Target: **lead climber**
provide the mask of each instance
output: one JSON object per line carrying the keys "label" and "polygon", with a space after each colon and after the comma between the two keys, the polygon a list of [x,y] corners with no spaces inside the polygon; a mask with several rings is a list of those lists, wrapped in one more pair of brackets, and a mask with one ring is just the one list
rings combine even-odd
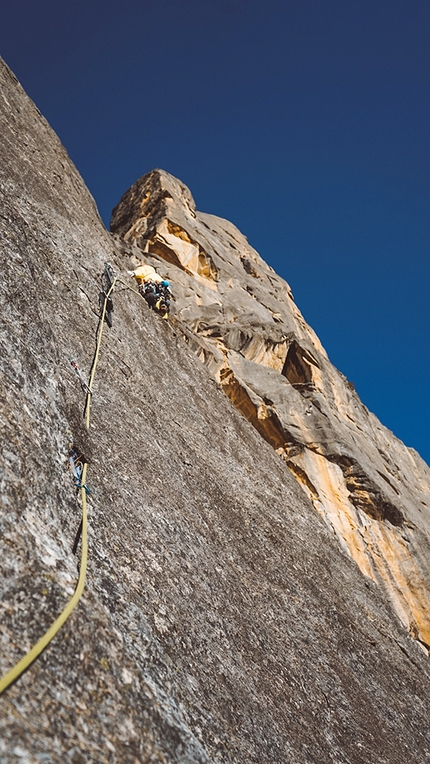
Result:
{"label": "lead climber", "polygon": [[170,288],[169,282],[158,274],[153,266],[149,265],[142,265],[133,271],[134,277],[138,283],[139,291],[146,301],[150,308],[154,310],[160,314],[162,318],[167,318],[170,310],[170,303],[171,299],[175,299]]}

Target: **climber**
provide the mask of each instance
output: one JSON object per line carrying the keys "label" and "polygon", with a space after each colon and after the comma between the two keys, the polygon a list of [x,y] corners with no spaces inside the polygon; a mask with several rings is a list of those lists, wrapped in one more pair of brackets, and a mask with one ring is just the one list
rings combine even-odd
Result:
{"label": "climber", "polygon": [[156,292],[158,298],[155,304],[155,308],[160,314],[163,318],[167,318],[167,316],[170,310],[170,300],[175,299],[171,291],[169,283],[167,280],[164,280],[157,285]]}
{"label": "climber", "polygon": [[170,288],[169,282],[161,277],[152,265],[142,265],[132,272],[139,285],[139,291],[147,302],[150,308],[158,312],[163,318],[167,318],[170,308],[170,300],[174,298]]}

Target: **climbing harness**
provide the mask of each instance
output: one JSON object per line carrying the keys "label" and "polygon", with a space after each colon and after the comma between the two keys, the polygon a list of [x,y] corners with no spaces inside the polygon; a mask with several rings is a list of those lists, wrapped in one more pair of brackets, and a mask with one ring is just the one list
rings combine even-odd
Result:
{"label": "climbing harness", "polygon": [[170,300],[175,299],[169,287],[168,282],[164,281],[158,282],[150,280],[151,281],[142,282],[139,286],[139,291],[146,301],[150,308],[160,314],[162,318],[167,318],[170,310]]}
{"label": "climbing harness", "polygon": [[[74,593],[62,612],[47,631],[22,659],[0,679],[0,695],[20,677],[51,642],[78,603],[84,589],[87,568],[88,548],[87,497],[91,493],[86,483],[87,463],[73,448],[69,454],[69,464],[76,486],[80,491],[81,496],[82,514],[81,522],[73,546],[73,553],[76,553],[80,537],[82,536],[81,555],[78,579]],[[116,276],[110,263],[106,263],[102,281],[103,291],[103,300],[97,334],[96,348],[88,384],[83,379],[76,361],[71,359],[72,366],[76,372],[86,393],[85,413],[85,423],[88,431],[90,424],[90,407],[96,370],[99,358],[104,321],[110,326],[108,316],[112,314],[113,306],[111,299],[111,295],[117,282],[121,283],[128,289],[138,294],[138,292]]]}

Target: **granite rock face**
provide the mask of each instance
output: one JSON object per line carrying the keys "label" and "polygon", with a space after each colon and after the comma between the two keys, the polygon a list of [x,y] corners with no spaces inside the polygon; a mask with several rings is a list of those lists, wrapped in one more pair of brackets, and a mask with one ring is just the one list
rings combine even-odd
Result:
{"label": "granite rock face", "polygon": [[[339,547],[338,542],[296,480],[290,467],[242,414],[235,409],[219,387],[243,388],[246,363],[279,376],[278,368],[257,363],[239,350],[225,350],[202,325],[222,327],[227,309],[220,300],[224,282],[223,266],[215,251],[216,236],[209,229],[207,251],[190,254],[188,270],[168,262],[178,296],[176,325],[160,319],[133,292],[119,287],[114,294],[114,320],[103,339],[92,404],[92,424],[88,434],[82,424],[84,395],[69,360],[75,357],[86,377],[94,355],[101,277],[107,259],[125,280],[133,257],[145,259],[137,242],[118,241],[118,251],[101,223],[91,197],[56,136],[5,65],[0,62],[0,145],[1,353],[0,672],[6,672],[52,623],[73,593],[79,559],[71,551],[80,516],[79,498],[67,465],[70,443],[82,449],[89,463],[87,481],[91,489],[89,571],[83,599],[48,649],[0,699],[0,763],[187,763],[401,764],[429,760],[428,706],[430,675],[428,659],[394,614],[383,593]],[[278,288],[287,288],[250,250],[239,250],[251,285],[263,281],[247,271],[265,269],[274,281],[274,300],[266,306],[246,291],[249,320],[242,313],[238,328],[254,327],[263,349],[270,315],[279,311]],[[307,354],[322,362],[303,325],[290,363]],[[266,361],[274,358],[286,327],[282,316],[273,323],[273,353],[266,352]],[[231,351],[231,381],[214,382],[213,376]],[[234,227],[204,215],[207,226],[221,228],[236,247]],[[197,216],[185,189],[177,205]],[[260,393],[249,388],[250,411]],[[395,529],[408,528],[406,522],[395,517]],[[211,365],[209,371],[196,357],[195,350]],[[172,191],[181,185],[166,175]]]}
{"label": "granite rock face", "polygon": [[275,274],[232,223],[197,211],[188,188],[167,173],[157,169],[135,182],[112,213],[111,230],[116,234],[118,251],[130,256],[133,263],[150,262],[172,280],[177,297],[176,318],[186,340],[229,397],[269,444],[280,454],[341,545],[357,563],[363,573],[378,583],[387,595],[406,628],[428,650],[430,646],[430,469],[413,449],[407,448],[370,413],[359,399],[352,385],[330,362],[314,331],[307,325],[295,304],[289,285]]}

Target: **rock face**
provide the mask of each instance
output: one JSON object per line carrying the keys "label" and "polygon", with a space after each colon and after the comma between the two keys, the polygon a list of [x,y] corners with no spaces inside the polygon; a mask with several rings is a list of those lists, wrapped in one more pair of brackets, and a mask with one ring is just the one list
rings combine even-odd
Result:
{"label": "rock face", "polygon": [[407,448],[366,409],[345,377],[330,362],[320,342],[295,305],[289,285],[273,272],[233,224],[219,218],[198,212],[188,189],[165,171],[156,170],[135,182],[112,213],[111,230],[116,234],[118,251],[131,257],[131,263],[150,262],[171,279],[177,296],[176,319],[187,341],[234,404],[283,458],[318,512],[322,515],[343,549],[355,560],[362,572],[383,588],[406,628],[428,650],[430,646],[430,469],[413,449]]}
{"label": "rock face", "polygon": [[[301,435],[279,444],[274,433],[284,431],[276,392],[280,381],[298,403],[290,429],[300,434],[307,408],[329,408],[330,399],[316,385],[328,384],[326,357],[297,311],[287,289],[228,223],[195,213],[190,195],[175,179],[157,173],[150,181],[185,218],[163,218],[163,203],[131,223],[123,205],[123,234],[135,225],[136,241],[118,239],[116,254],[86,188],[55,135],[4,64],[0,63],[1,176],[1,449],[1,675],[46,631],[72,594],[79,560],[71,551],[80,516],[79,501],[66,461],[71,442],[86,453],[91,492],[89,569],[86,589],[79,605],[44,654],[0,699],[0,763],[176,763],[400,764],[429,761],[428,700],[430,693],[430,666],[423,651],[402,626],[382,592],[345,553],[295,478],[312,481],[306,458],[308,452],[339,469],[339,479],[357,480],[357,465],[376,482],[369,456],[346,467],[344,459],[353,459],[347,443],[337,462],[323,454],[339,445],[328,417],[309,416],[308,439],[321,446],[299,448]],[[83,393],[69,360],[75,357],[86,377],[94,355],[101,275],[108,258],[125,281],[132,258],[144,259],[138,243],[148,237],[163,254],[178,296],[176,326],[158,318],[138,295],[119,287],[114,294],[114,323],[103,339],[92,404],[92,425],[88,434],[82,424]],[[420,526],[408,503],[393,500],[387,486],[375,518],[387,531],[418,536]],[[258,390],[245,381],[248,363],[273,381],[273,389]],[[208,225],[207,244],[200,250],[193,228],[187,233],[187,213],[196,226]],[[231,241],[234,269],[218,255],[219,232],[224,242]],[[260,302],[257,291],[273,278],[273,301]],[[240,260],[247,286],[254,287],[255,297],[236,283]],[[310,367],[309,399],[296,386]],[[138,188],[130,205],[149,204]],[[226,390],[252,422],[235,409],[219,387]],[[410,464],[421,475],[418,456],[409,454]],[[377,506],[376,489],[362,488]],[[392,460],[402,447],[391,438]],[[284,460],[271,447],[284,448]],[[339,399],[339,428],[344,426]],[[384,429],[370,418],[376,433]]]}

